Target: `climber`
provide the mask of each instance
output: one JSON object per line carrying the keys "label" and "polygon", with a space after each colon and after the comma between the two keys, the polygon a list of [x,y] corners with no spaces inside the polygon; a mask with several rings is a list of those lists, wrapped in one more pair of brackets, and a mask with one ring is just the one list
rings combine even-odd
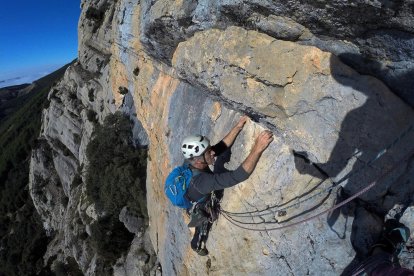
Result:
{"label": "climber", "polygon": [[216,156],[223,154],[226,150],[230,148],[238,135],[243,128],[249,117],[243,116],[235,126],[220,142],[215,145],[211,146],[209,141],[206,137],[199,135],[188,136],[183,140],[181,149],[184,156],[186,158],[185,163],[189,164],[193,174],[190,185],[185,196],[192,202],[197,202],[191,210],[191,220],[188,227],[196,227],[194,236],[191,242],[191,248],[201,255],[207,255],[208,251],[205,247],[206,240],[213,221],[218,218],[218,206],[217,193],[221,190],[235,185],[246,180],[254,170],[263,152],[273,140],[273,136],[271,132],[266,130],[259,134],[249,154],[242,164],[235,171],[228,171],[220,173],[214,173],[210,170],[209,165],[214,165]]}
{"label": "climber", "polygon": [[404,247],[410,236],[410,230],[403,224],[394,219],[388,219],[385,223],[380,239],[370,249],[369,257],[363,261],[360,265],[349,272],[341,274],[344,275],[358,275],[381,276],[414,276],[414,271],[409,269],[401,268],[398,264],[398,256]]}

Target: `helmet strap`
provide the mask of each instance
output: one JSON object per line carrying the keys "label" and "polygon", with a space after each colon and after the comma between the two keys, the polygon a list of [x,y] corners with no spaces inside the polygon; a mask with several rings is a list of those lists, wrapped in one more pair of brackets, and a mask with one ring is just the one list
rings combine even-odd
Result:
{"label": "helmet strap", "polygon": [[208,164],[207,163],[205,156],[205,152],[201,155],[203,156],[203,160],[204,164]]}

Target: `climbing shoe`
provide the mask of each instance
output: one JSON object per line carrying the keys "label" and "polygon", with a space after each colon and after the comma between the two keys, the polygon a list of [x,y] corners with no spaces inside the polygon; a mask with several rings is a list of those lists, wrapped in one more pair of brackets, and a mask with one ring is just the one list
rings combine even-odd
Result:
{"label": "climbing shoe", "polygon": [[[196,233],[198,232],[197,230],[194,236],[191,242],[191,247],[197,254],[201,256],[205,256],[209,253],[206,247],[204,242],[201,240],[204,240],[206,238],[199,233]],[[197,226],[196,230],[199,228]]]}
{"label": "climbing shoe", "polygon": [[201,256],[205,256],[209,254],[209,250],[208,252],[207,248],[202,248],[197,250],[196,249],[197,254]]}
{"label": "climbing shoe", "polygon": [[410,236],[410,230],[403,224],[394,219],[391,219],[385,222],[385,238],[392,244],[393,250],[393,254],[397,256],[399,255],[404,247]]}
{"label": "climbing shoe", "polygon": [[378,247],[382,248],[385,251],[397,257],[401,252],[410,236],[410,230],[403,224],[394,219],[390,219],[385,222],[381,238],[378,243],[374,245],[371,251],[375,248]]}

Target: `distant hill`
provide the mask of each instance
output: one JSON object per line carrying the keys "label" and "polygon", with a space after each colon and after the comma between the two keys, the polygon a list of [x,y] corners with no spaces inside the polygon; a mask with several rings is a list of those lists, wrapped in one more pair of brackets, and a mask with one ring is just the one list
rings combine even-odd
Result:
{"label": "distant hill", "polygon": [[0,107],[0,229],[0,275],[26,275],[41,274],[48,275],[48,271],[42,271],[43,254],[46,249],[48,238],[45,234],[40,219],[35,210],[28,191],[29,163],[30,155],[40,131],[42,110],[48,104],[47,97],[49,91],[53,84],[60,80],[70,63],[56,71],[36,81],[32,85],[27,84],[3,88],[0,91],[1,102]]}
{"label": "distant hill", "polygon": [[0,88],[0,127],[7,118],[21,107],[33,97],[37,93],[50,86],[57,80],[61,78],[69,65],[73,63],[73,60],[72,62],[49,74],[35,81],[31,84],[23,84]]}
{"label": "distant hill", "polygon": [[19,96],[21,91],[25,91],[30,84],[20,84],[22,85],[17,85],[1,88],[0,89],[0,102],[2,103],[13,99]]}

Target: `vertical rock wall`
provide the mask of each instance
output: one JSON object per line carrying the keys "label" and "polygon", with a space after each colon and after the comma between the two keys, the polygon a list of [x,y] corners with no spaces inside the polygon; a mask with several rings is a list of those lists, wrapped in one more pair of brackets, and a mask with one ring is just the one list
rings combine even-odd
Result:
{"label": "vertical rock wall", "polygon": [[[159,1],[82,1],[82,14],[79,24],[79,62],[68,69],[64,79],[50,93],[51,105],[44,113],[40,147],[33,154],[31,166],[31,194],[47,229],[56,234],[46,257],[62,259],[72,255],[86,275],[99,274],[99,257],[86,242],[78,238],[101,215],[86,201],[84,184],[73,186],[75,177],[88,164],[84,153],[94,126],[87,117],[92,109],[101,123],[105,116],[118,110],[126,112],[135,122],[134,137],[139,144],[148,146],[147,191],[149,226],[147,233],[159,261],[159,269],[136,252],[151,251],[142,231],[131,227],[136,236],[128,253],[118,261],[113,273],[117,275],[142,275],[162,273],[166,275],[338,275],[354,261],[365,255],[381,229],[384,216],[397,205],[401,206],[398,215],[411,205],[414,188],[412,159],[402,159],[411,150],[414,133],[410,132],[373,164],[366,164],[389,145],[414,121],[413,109],[391,91],[399,91],[395,86],[387,87],[379,78],[389,85],[393,83],[396,71],[375,71],[375,65],[384,63],[385,59],[369,53],[389,49],[400,36],[385,46],[380,43],[366,46],[377,38],[384,42],[394,31],[367,37],[365,32],[375,27],[377,15],[372,11],[366,26],[355,24],[344,16],[334,16],[342,9],[351,12],[355,7],[342,6],[338,3],[301,4],[297,1]],[[252,231],[237,227],[222,216],[214,225],[207,244],[210,254],[201,258],[190,249],[191,230],[186,227],[189,218],[183,211],[173,207],[164,196],[163,183],[169,171],[183,161],[179,148],[181,140],[187,135],[197,133],[209,136],[214,143],[220,141],[244,113],[252,118],[237,139],[231,151],[231,159],[222,162],[225,169],[235,169],[246,157],[258,133],[264,129],[271,129],[276,138],[262,157],[255,171],[247,181],[225,191],[221,208],[233,212],[267,211],[236,219],[245,221],[244,227],[259,229],[279,228],[317,214],[376,180],[378,184],[373,189],[345,208],[298,225],[279,230]],[[389,27],[405,33],[404,47],[409,47],[412,34],[409,8],[397,14],[391,14],[397,7],[384,4],[375,5],[369,1],[359,1],[355,8],[383,12],[390,18]],[[396,162],[401,165],[388,176],[383,176],[384,171],[393,167]],[[359,66],[363,58],[369,57],[367,68]],[[311,16],[318,11],[325,13],[319,20]],[[399,59],[389,55],[391,64],[399,63]],[[339,183],[336,188],[325,192],[333,182]],[[409,103],[412,96],[400,92]],[[409,7],[409,2],[401,1],[401,7]],[[361,75],[357,70],[376,76]],[[398,56],[408,55],[403,50]],[[404,263],[412,265],[407,257]]]}

